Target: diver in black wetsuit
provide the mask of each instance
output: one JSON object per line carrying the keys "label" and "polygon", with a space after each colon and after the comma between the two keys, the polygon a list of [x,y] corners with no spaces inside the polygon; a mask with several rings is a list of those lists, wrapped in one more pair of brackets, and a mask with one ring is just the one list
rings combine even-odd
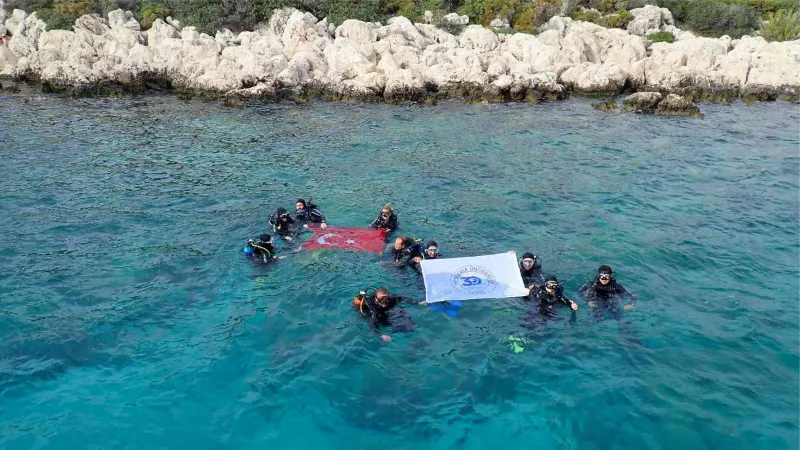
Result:
{"label": "diver in black wetsuit", "polygon": [[[381,326],[389,327],[396,332],[413,331],[414,325],[410,318],[401,307],[390,316],[390,312],[402,302],[410,303],[407,298],[393,295],[392,296],[386,288],[379,288],[369,295],[365,291],[361,291],[358,296],[354,298],[354,305],[362,316],[369,320],[371,326],[376,333],[381,333]],[[381,339],[385,342],[391,342],[391,337],[386,334],[382,334]],[[426,305],[425,300],[417,304]]]}
{"label": "diver in black wetsuit", "polygon": [[522,277],[523,283],[526,288],[532,288],[543,285],[544,278],[541,272],[541,262],[537,256],[530,252],[526,252],[523,256],[519,263],[520,273]]}
{"label": "diver in black wetsuit", "polygon": [[249,239],[247,244],[249,248],[252,248],[251,258],[257,262],[262,264],[266,264],[283,258],[276,256],[272,235],[266,234],[261,234],[257,242],[252,239]]}
{"label": "diver in black wetsuit", "polygon": [[548,275],[544,280],[544,285],[537,286],[530,290],[530,294],[526,298],[527,301],[535,300],[538,304],[539,315],[545,318],[551,319],[556,317],[556,310],[559,305],[565,305],[570,307],[574,313],[578,308],[578,304],[565,296],[563,292],[563,288],[559,283],[556,277],[552,275]]}
{"label": "diver in black wetsuit", "polygon": [[409,264],[417,271],[421,271],[420,263],[424,260],[438,259],[444,257],[439,253],[438,244],[434,241],[430,241],[424,246],[425,250],[420,252],[419,256],[414,257]]}
{"label": "diver in black wetsuit", "polygon": [[419,239],[414,239],[407,237],[400,236],[395,239],[395,242],[387,245],[384,253],[389,253],[392,255],[394,262],[397,267],[402,267],[415,264],[415,259],[422,256],[422,241]]}
{"label": "diver in black wetsuit", "polygon": [[[589,306],[594,309],[593,317],[599,322],[604,319],[606,310],[619,324],[619,332],[632,342],[640,344],[639,340],[635,335],[635,325],[628,319],[623,320],[623,309],[627,311],[633,310],[637,299],[635,295],[631,293],[614,278],[612,268],[606,265],[601,265],[598,269],[598,273],[595,279],[585,284],[579,291],[579,295],[587,301]],[[620,299],[627,299],[630,303],[620,309]]]}
{"label": "diver in black wetsuit", "polygon": [[277,209],[276,213],[269,217],[269,222],[273,229],[273,231],[283,238],[288,241],[292,241],[293,237],[296,231],[294,227],[295,221],[283,207]]}
{"label": "diver in black wetsuit", "polygon": [[629,303],[623,307],[626,310],[633,310],[637,299],[636,296],[629,292],[622,284],[618,283],[613,275],[611,267],[607,265],[601,265],[598,269],[598,273],[594,280],[586,283],[579,291],[579,295],[588,301],[589,306],[593,308],[602,307],[609,309],[612,314],[618,321],[620,313],[616,299],[627,299]]}
{"label": "diver in black wetsuit", "polygon": [[419,259],[414,262],[420,262],[421,260],[425,260],[438,259],[444,257],[439,251],[439,246],[435,241],[431,240],[424,246],[425,250],[421,254],[421,255],[415,258]]}
{"label": "diver in black wetsuit", "polygon": [[298,199],[296,203],[296,213],[295,220],[305,227],[309,223],[319,223],[321,228],[326,228],[327,226],[325,216],[319,211],[315,205],[302,199]]}
{"label": "diver in black wetsuit", "polygon": [[398,218],[392,208],[391,203],[387,203],[382,209],[377,218],[372,222],[370,226],[377,229],[385,229],[389,233],[396,231],[399,227]]}

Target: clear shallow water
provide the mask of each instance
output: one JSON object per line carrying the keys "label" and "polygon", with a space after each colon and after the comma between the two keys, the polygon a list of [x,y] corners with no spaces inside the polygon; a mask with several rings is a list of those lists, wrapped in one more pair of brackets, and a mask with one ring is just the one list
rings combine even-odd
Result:
{"label": "clear shallow water", "polygon": [[[444,104],[433,108],[324,103],[225,109],[214,103],[184,102],[170,97],[82,100],[24,95],[0,98],[0,211],[0,448],[51,448],[391,448],[798,449],[798,295],[799,109],[787,103],[703,107],[704,121],[595,112],[583,99],[537,106]],[[423,298],[422,282],[412,271],[399,271],[372,255],[331,252],[294,254],[264,272],[241,258],[242,242],[265,229],[267,216],[276,206],[291,206],[297,196],[313,197],[334,225],[365,226],[386,200],[394,202],[404,231],[435,240],[450,257],[533,249],[566,285],[569,296],[605,262],[613,266],[621,282],[640,297],[635,311],[626,314],[636,339],[625,338],[614,319],[596,322],[584,305],[570,324],[567,314],[545,328],[523,329],[524,305],[516,301],[473,301],[452,318],[424,307],[408,306],[418,331],[381,344],[350,308],[352,297],[362,286],[383,284],[400,294]],[[516,355],[501,342],[510,334],[527,334],[533,343]]]}

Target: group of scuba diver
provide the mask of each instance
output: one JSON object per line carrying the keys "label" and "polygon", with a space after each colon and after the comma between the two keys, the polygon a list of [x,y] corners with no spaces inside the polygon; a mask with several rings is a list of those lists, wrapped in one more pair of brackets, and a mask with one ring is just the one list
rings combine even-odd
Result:
{"label": "group of scuba diver", "polygon": [[[531,252],[525,252],[519,262],[519,268],[526,292],[523,301],[533,304],[527,322],[534,324],[556,318],[558,309],[569,306],[572,317],[579,308],[579,304],[566,296],[562,285],[556,276],[543,274],[540,258]],[[381,330],[389,329],[395,332],[411,331],[415,326],[403,308],[397,307],[403,303],[414,303],[426,306],[426,301],[413,301],[408,298],[391,294],[385,287],[363,289],[353,300],[353,304],[358,313],[369,322],[372,329],[387,343],[392,338]],[[594,279],[584,284],[578,291],[578,296],[594,309],[597,320],[608,312],[617,322],[621,320],[623,310],[632,310],[638,298],[617,281],[610,266],[601,264]],[[326,218],[313,202],[297,199],[294,217],[285,208],[278,208],[268,220],[275,235],[291,243],[301,230],[311,224],[318,224],[322,229],[327,228]],[[384,248],[383,256],[390,255],[396,267],[409,267],[420,273],[421,260],[443,258],[437,242],[402,236],[398,236]],[[258,241],[249,239],[244,253],[258,263],[266,264],[286,257],[276,255],[275,243],[272,234],[261,234]],[[400,229],[398,218],[390,203],[386,204],[370,226],[376,229],[385,230],[388,235]]]}

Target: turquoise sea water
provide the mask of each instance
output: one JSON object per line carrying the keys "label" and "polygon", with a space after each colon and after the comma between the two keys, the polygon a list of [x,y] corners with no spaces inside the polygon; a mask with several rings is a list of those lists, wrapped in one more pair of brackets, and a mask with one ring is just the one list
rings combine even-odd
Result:
{"label": "turquoise sea water", "polygon": [[[168,97],[80,100],[25,94],[0,98],[0,412],[0,449],[361,449],[381,447],[395,449],[798,449],[798,334],[799,109],[792,104],[702,105],[706,119],[674,119],[594,111],[588,101],[578,99],[536,106],[442,104],[433,108],[328,103],[260,105],[238,110]],[[635,311],[627,312],[621,325],[611,318],[597,322],[584,304],[572,323],[564,310],[558,321],[533,329],[522,327],[527,306],[516,300],[468,301],[454,318],[417,305],[406,307],[418,329],[383,344],[353,312],[351,298],[366,285],[384,285],[402,295],[423,299],[423,284],[415,272],[397,270],[376,255],[338,252],[297,252],[267,270],[253,267],[240,253],[245,240],[265,230],[268,214],[278,206],[291,208],[297,196],[312,197],[334,225],[364,226],[388,200],[396,206],[404,232],[436,240],[447,257],[532,250],[542,257],[545,269],[565,281],[570,297],[604,262],[613,266],[619,280],[640,297]],[[502,341],[511,334],[528,336],[529,347],[516,355]]]}

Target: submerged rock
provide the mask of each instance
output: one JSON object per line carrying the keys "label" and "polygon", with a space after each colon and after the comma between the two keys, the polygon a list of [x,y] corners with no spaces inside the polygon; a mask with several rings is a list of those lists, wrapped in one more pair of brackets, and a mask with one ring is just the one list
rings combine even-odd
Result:
{"label": "submerged rock", "polygon": [[698,107],[692,102],[676,94],[670,94],[658,103],[655,113],[659,115],[678,116],[686,116],[703,117]]}
{"label": "submerged rock", "polygon": [[617,109],[617,105],[616,101],[611,100],[613,101],[604,101],[591,104],[593,108],[599,110],[608,111],[615,110]]}
{"label": "submerged rock", "polygon": [[659,103],[663,98],[662,94],[659,92],[640,92],[627,96],[623,102],[623,110],[628,111],[642,113],[654,113]]}
{"label": "submerged rock", "polygon": [[623,104],[623,110],[632,112],[654,114],[670,116],[689,116],[702,117],[700,110],[693,102],[681,96],[674,94],[663,95],[659,92],[640,92],[631,95],[625,98]]}

